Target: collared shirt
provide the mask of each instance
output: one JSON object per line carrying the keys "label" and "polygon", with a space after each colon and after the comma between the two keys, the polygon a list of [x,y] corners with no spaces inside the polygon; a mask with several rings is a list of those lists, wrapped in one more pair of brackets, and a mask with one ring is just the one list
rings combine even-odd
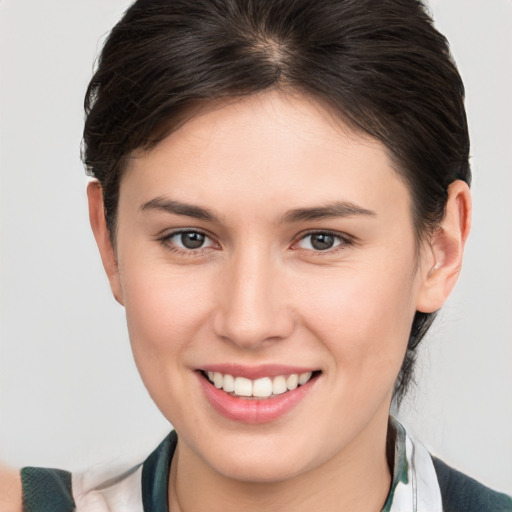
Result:
{"label": "collared shirt", "polygon": [[[106,478],[95,470],[73,474],[60,470],[44,468],[26,467],[21,470],[25,512],[171,512],[168,507],[168,484],[171,461],[177,445],[177,434],[173,430],[144,462],[114,476]],[[392,418],[391,423],[396,435],[393,479],[390,490],[382,512],[512,512],[512,497],[493,491],[453,469],[430,455],[423,445],[408,435],[402,425]]]}

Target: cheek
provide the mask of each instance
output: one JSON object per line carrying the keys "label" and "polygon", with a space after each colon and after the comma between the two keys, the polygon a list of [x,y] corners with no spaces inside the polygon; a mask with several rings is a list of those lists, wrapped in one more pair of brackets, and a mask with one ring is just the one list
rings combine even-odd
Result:
{"label": "cheek", "polygon": [[207,311],[211,298],[208,294],[208,287],[203,276],[195,275],[194,272],[174,274],[167,269],[155,264],[147,264],[124,260],[123,276],[122,280],[128,328],[135,361],[142,378],[152,395],[150,388],[168,380],[170,375],[180,375],[175,371],[183,361],[182,355],[193,339],[200,338],[198,331],[207,327]]}
{"label": "cheek", "polygon": [[[333,364],[336,368],[336,374],[351,382],[352,388],[357,382],[362,387],[381,385],[392,386],[404,357],[415,309],[415,287],[412,271],[409,275],[402,270],[388,268],[388,270],[356,272],[344,271],[335,279],[325,280],[318,294],[308,294],[303,297],[305,320],[310,331],[314,333],[316,338],[321,339],[333,356]],[[311,284],[303,289],[313,289]]]}
{"label": "cheek", "polygon": [[186,271],[172,271],[172,267],[155,261],[146,261],[142,258],[135,257],[123,261],[121,279],[129,327],[134,334],[152,333],[151,338],[142,337],[141,342],[157,346],[161,344],[167,346],[169,342],[174,340],[178,341],[183,330],[190,329],[208,301],[206,290],[204,275],[194,270]]}

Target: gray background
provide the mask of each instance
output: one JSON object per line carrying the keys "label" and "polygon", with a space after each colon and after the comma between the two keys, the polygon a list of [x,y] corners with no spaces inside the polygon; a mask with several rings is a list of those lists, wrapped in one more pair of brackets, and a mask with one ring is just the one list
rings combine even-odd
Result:
{"label": "gray background", "polygon": [[[101,462],[140,458],[155,446],[170,427],[149,399],[132,362],[122,309],[111,297],[87,221],[84,174],[79,158],[83,95],[92,71],[92,63],[105,34],[129,3],[124,0],[0,0],[0,338],[0,460],[16,466],[32,464],[77,469]],[[512,2],[508,0],[437,0],[430,3],[439,29],[447,35],[466,84],[468,112],[472,137],[472,163],[474,174],[474,225],[460,282],[424,344],[418,368],[418,383],[399,415],[436,455],[493,487],[512,492],[512,102]]]}

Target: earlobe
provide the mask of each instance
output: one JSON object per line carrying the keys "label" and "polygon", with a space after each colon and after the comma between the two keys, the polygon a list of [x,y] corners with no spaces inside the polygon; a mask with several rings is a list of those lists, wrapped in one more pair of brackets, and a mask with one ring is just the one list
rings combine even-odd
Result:
{"label": "earlobe", "polygon": [[100,254],[105,271],[109,280],[112,292],[116,300],[122,305],[124,305],[123,295],[119,275],[119,271],[115,253],[106,224],[105,214],[103,202],[103,194],[101,184],[97,181],[92,181],[88,184],[87,191],[89,210],[89,219]]}
{"label": "earlobe", "polygon": [[464,248],[471,227],[471,197],[468,185],[460,179],[452,183],[448,189],[448,198],[443,219],[439,227],[432,236],[427,248],[428,254],[423,262],[422,275],[422,283],[418,299],[417,310],[426,313],[434,312],[441,308],[453,289],[460,273]]}

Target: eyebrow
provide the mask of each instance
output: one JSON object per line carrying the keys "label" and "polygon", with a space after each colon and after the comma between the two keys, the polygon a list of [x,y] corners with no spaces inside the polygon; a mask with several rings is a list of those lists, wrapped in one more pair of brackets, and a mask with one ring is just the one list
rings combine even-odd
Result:
{"label": "eyebrow", "polygon": [[159,197],[158,197],[144,203],[140,208],[141,211],[156,210],[164,211],[173,214],[191,217],[212,222],[217,222],[218,220],[211,210],[182,202]]}
{"label": "eyebrow", "polygon": [[[376,216],[375,212],[362,207],[352,202],[340,201],[335,201],[322,206],[293,209],[285,213],[280,219],[279,223],[295,223],[303,221],[318,220],[330,218],[358,216],[358,215],[369,216]],[[218,218],[211,210],[194,205],[161,197],[157,197],[148,201],[141,205],[140,210],[143,211],[158,210],[167,212],[172,214],[186,216],[211,222],[219,222]]]}
{"label": "eyebrow", "polygon": [[283,223],[290,223],[313,220],[318,220],[330,218],[345,217],[349,217],[361,215],[366,216],[376,216],[376,212],[369,210],[351,202],[339,201],[335,201],[324,206],[293,209],[284,214],[280,222]]}

